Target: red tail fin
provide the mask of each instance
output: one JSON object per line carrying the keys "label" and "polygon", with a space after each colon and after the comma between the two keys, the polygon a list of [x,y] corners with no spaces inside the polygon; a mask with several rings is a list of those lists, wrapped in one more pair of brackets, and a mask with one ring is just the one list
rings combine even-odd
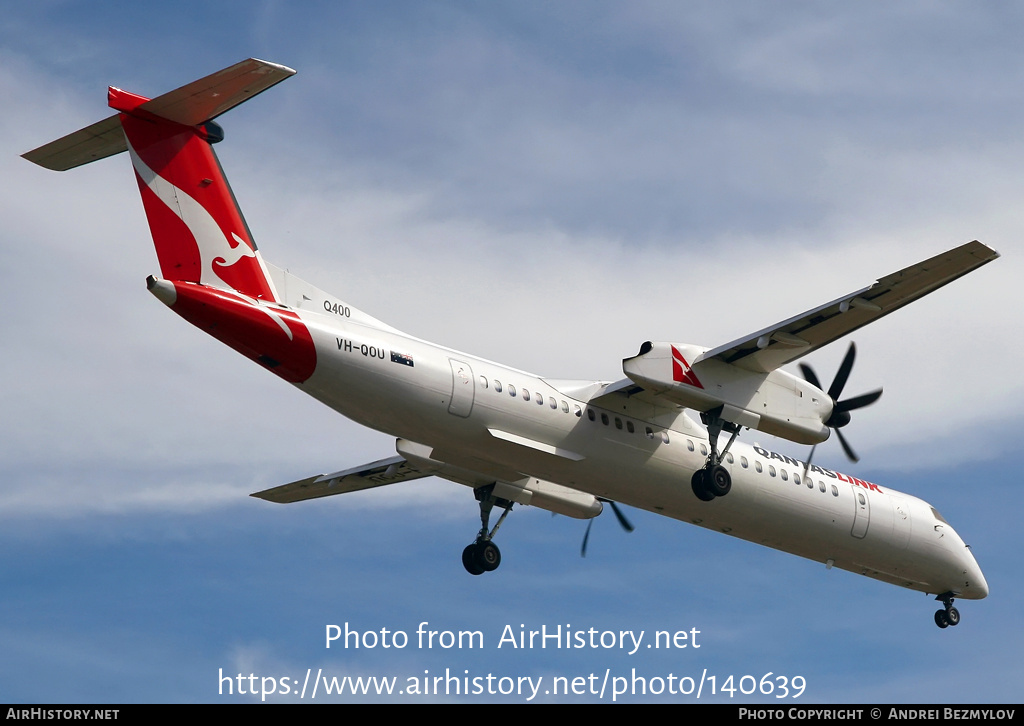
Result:
{"label": "red tail fin", "polygon": [[[120,113],[24,155],[28,159],[49,168],[65,170],[127,149],[131,154],[163,276],[168,280],[193,282],[234,290],[254,298],[277,301],[278,296],[211,145],[224,136],[212,119],[295,73],[281,65],[250,59],[151,100],[114,88],[109,88],[109,105]],[[123,128],[123,139],[115,132],[118,125]]]}

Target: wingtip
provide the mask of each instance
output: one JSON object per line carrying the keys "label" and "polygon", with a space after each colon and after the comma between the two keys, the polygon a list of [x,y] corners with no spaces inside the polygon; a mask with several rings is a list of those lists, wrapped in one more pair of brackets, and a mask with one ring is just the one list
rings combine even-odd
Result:
{"label": "wingtip", "polygon": [[253,57],[248,59],[248,60],[273,69],[290,76],[295,75],[297,71],[285,65]]}
{"label": "wingtip", "polygon": [[977,240],[973,240],[969,245],[976,245],[983,249],[978,251],[980,254],[978,256],[990,261],[998,258],[1001,256],[999,252],[993,248]]}

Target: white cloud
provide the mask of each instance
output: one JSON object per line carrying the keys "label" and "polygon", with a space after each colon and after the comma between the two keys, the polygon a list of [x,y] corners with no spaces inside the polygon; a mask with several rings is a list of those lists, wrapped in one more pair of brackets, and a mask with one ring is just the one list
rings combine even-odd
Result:
{"label": "white cloud", "polygon": [[[875,278],[977,236],[1003,251],[1005,258],[856,335],[862,351],[849,391],[886,387],[882,402],[859,414],[849,434],[861,454],[897,446],[904,461],[921,462],[934,454],[927,441],[955,436],[962,427],[1004,426],[1021,404],[1012,362],[1022,353],[1013,330],[1020,268],[1013,245],[1023,228],[1017,206],[1021,149],[999,131],[961,144],[949,135],[901,149],[898,114],[864,135],[837,114],[813,105],[735,112],[742,86],[702,91],[705,107],[667,89],[686,69],[676,65],[620,104],[624,83],[584,72],[578,58],[533,55],[523,39],[510,36],[497,49],[475,40],[432,50],[437,74],[472,58],[484,84],[487,69],[502,68],[498,86],[471,99],[452,77],[436,86],[413,88],[421,105],[409,138],[367,146],[379,159],[352,153],[370,129],[341,120],[341,137],[327,136],[337,102],[316,81],[334,77],[323,68],[290,80],[279,105],[269,93],[223,121],[229,131],[221,155],[265,256],[414,335],[553,377],[619,378],[619,361],[651,337],[716,345],[867,284]],[[61,175],[44,172],[9,154],[2,170],[19,184],[4,197],[4,296],[22,314],[5,319],[8,379],[33,382],[3,389],[5,448],[20,460],[167,466],[177,458],[243,467],[250,458],[291,462],[297,471],[338,468],[390,454],[392,442],[338,418],[179,321],[142,290],[142,279],[157,268],[126,159],[114,159]],[[98,103],[23,58],[1,77],[5,94],[22,100],[6,119],[4,136],[19,152],[91,121]],[[739,54],[734,63],[789,79],[811,95],[832,92],[791,72],[814,46],[828,57],[834,23],[814,20],[743,31],[761,37],[761,46]],[[381,77],[417,65],[413,57],[396,57],[389,67],[345,70],[361,103],[365,118],[402,116]],[[820,377],[831,378],[846,342],[811,357]],[[661,210],[674,203],[696,212],[697,225]],[[672,57],[670,38],[658,33],[652,52]],[[821,26],[787,49],[786,39],[808,24]],[[290,135],[287,121],[308,118],[307,135]],[[476,112],[445,131],[445,124],[472,107]],[[496,30],[462,19],[484,35]],[[221,501],[209,492],[194,501]]]}

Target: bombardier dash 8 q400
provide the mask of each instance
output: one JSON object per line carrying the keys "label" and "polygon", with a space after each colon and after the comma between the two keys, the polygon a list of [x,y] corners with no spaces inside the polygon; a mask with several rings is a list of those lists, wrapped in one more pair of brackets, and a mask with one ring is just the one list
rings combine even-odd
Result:
{"label": "bombardier dash 8 q400", "polygon": [[[156,248],[162,276],[146,279],[151,294],[189,322],[354,421],[396,437],[396,455],[363,466],[310,477],[252,495],[271,502],[289,503],[435,476],[470,487],[480,506],[481,528],[461,559],[474,576],[496,569],[502,558],[493,537],[515,503],[583,519],[597,517],[607,502],[627,528],[616,501],[935,596],[945,606],[934,613],[941,628],[960,623],[953,598],[979,599],[988,596],[988,585],[967,544],[936,510],[921,499],[813,464],[813,447],[806,463],[736,439],[742,428],[754,429],[801,444],[816,446],[835,432],[850,459],[857,458],[840,431],[855,410],[877,401],[881,391],[841,398],[856,355],[852,344],[827,391],[811,368],[801,363],[802,379],[782,367],[997,258],[997,252],[974,241],[882,278],[869,286],[719,347],[644,341],[636,355],[623,360],[623,381],[551,380],[409,336],[262,259],[212,148],[224,135],[213,119],[295,73],[286,67],[252,58],[151,100],[111,86],[107,96],[114,115],[23,155],[48,169],[65,170],[128,150]],[[502,513],[492,528],[490,521],[495,506]]]}

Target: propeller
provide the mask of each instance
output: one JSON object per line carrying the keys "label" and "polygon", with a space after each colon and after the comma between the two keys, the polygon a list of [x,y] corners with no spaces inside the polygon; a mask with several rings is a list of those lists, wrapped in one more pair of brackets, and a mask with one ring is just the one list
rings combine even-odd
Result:
{"label": "propeller", "polygon": [[[850,375],[856,356],[856,346],[852,342],[827,392],[833,404],[832,413],[824,424],[835,431],[846,456],[853,462],[860,460],[840,430],[851,422],[850,412],[870,405],[877,401],[883,393],[881,388],[874,391],[843,400],[839,399]],[[824,389],[814,371],[809,365],[801,363],[800,368],[806,381],[824,391]],[[805,477],[816,448],[815,444],[805,465]]]}
{"label": "propeller", "polygon": [[[622,528],[628,532],[633,532],[634,528],[621,511],[616,502],[605,498],[597,497],[598,501],[610,504],[613,512]],[[586,557],[586,553],[589,536],[594,519],[592,517],[588,522],[581,548],[581,557]]]}

